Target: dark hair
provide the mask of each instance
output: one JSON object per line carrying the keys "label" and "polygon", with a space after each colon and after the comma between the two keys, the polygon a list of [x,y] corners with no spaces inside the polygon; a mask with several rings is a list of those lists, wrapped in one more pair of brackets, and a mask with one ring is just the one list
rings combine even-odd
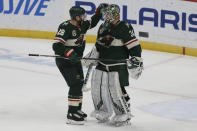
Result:
{"label": "dark hair", "polygon": [[72,19],[76,19],[76,16],[80,16],[84,14],[85,14],[85,9],[79,6],[74,6],[72,7],[71,7],[69,11],[70,15],[70,16]]}

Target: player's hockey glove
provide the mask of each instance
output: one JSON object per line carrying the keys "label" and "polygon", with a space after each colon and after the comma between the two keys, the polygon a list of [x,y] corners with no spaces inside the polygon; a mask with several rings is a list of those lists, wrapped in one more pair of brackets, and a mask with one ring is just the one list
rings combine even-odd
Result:
{"label": "player's hockey glove", "polygon": [[76,63],[80,62],[80,59],[77,54],[74,50],[75,49],[66,49],[65,52],[65,57],[69,59],[72,63]]}
{"label": "player's hockey glove", "polygon": [[130,76],[134,79],[138,79],[140,76],[142,72],[143,68],[143,59],[139,57],[131,57],[127,62],[127,66],[130,73]]}
{"label": "player's hockey glove", "polygon": [[95,11],[95,14],[102,14],[104,9],[109,5],[105,3],[103,3],[99,5]]}

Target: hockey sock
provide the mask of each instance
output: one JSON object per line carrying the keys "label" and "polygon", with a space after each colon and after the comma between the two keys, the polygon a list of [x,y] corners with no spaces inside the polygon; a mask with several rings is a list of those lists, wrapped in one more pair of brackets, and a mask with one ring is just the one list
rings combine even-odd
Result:
{"label": "hockey sock", "polygon": [[80,96],[80,100],[78,108],[78,110],[81,110],[82,108],[82,102],[83,96]]}
{"label": "hockey sock", "polygon": [[80,97],[76,96],[78,97],[74,96],[69,96],[68,99],[68,103],[69,109],[68,107],[68,112],[73,112],[71,113],[76,112],[77,112],[79,108],[80,104],[80,100],[81,102]]}

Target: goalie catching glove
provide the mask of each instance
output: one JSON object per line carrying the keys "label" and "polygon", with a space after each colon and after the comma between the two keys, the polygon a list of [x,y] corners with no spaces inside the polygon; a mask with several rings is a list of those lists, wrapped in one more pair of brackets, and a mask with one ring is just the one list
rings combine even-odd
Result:
{"label": "goalie catching glove", "polygon": [[142,72],[143,68],[143,59],[139,57],[131,57],[127,62],[127,66],[130,73],[130,76],[134,79],[138,79],[140,76]]}

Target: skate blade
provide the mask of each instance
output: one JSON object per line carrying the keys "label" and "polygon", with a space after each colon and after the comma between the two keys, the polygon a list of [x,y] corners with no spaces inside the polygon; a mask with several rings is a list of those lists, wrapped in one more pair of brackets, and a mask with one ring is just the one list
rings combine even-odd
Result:
{"label": "skate blade", "polygon": [[84,125],[85,123],[85,121],[76,121],[68,119],[67,118],[66,124],[77,125]]}

